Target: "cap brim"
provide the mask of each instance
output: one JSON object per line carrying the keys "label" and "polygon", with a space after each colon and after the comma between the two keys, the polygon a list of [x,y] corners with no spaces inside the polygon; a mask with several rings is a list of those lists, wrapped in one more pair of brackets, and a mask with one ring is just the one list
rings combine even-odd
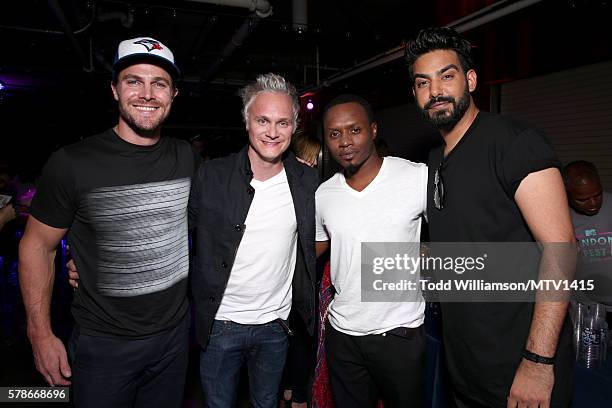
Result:
{"label": "cap brim", "polygon": [[116,61],[113,66],[112,76],[113,80],[121,70],[129,66],[140,63],[148,63],[156,65],[166,70],[170,74],[173,79],[178,79],[180,76],[180,71],[177,66],[173,64],[165,58],[153,54],[145,53],[140,54],[132,54],[124,57]]}

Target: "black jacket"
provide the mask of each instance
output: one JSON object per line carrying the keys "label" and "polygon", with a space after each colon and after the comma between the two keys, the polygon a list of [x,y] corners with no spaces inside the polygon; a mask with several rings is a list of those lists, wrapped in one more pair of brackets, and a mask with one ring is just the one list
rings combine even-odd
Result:
{"label": "black jacket", "polygon": [[[190,226],[195,228],[193,246],[194,258],[191,276],[191,287],[195,308],[196,333],[199,344],[205,348],[207,344],[214,319],[221,302],[244,230],[244,225],[255,191],[250,185],[253,175],[247,153],[248,146],[240,152],[223,158],[205,162],[201,165],[193,180],[189,208]],[[317,171],[298,162],[292,154],[287,154],[283,161],[295,209],[298,234],[298,244],[295,270],[292,285],[292,310],[301,316],[311,335],[314,329],[315,275],[315,206],[314,195],[319,181]]]}

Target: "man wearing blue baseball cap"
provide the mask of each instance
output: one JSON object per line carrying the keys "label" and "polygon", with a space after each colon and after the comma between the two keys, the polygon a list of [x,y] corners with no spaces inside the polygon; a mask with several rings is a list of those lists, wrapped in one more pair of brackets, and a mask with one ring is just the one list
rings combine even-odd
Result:
{"label": "man wearing blue baseball cap", "polygon": [[[56,151],[50,158],[43,171],[20,248],[20,281],[27,314],[27,330],[32,346],[36,367],[50,385],[73,385],[73,401],[76,407],[177,407],[181,405],[187,362],[189,317],[186,294],[188,266],[187,207],[191,179],[199,160],[187,142],[161,137],[161,126],[170,113],[172,103],[178,92],[174,82],[180,73],[175,64],[172,52],[162,43],[152,38],[138,38],[120,42],[113,69],[111,88],[119,109],[119,121],[113,128]],[[75,325],[67,353],[63,343],[53,334],[49,313],[54,276],[53,261],[57,245],[66,233],[80,277],[72,305]]]}

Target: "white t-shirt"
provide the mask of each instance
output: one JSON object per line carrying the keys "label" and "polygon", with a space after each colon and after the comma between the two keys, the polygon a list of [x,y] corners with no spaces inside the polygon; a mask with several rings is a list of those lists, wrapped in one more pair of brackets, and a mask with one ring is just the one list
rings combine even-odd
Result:
{"label": "white t-shirt", "polygon": [[365,189],[359,192],[349,186],[341,172],[337,173],[319,187],[316,193],[316,241],[331,240],[331,257],[330,262],[331,280],[337,292],[329,307],[329,321],[335,329],[350,335],[380,334],[396,327],[418,327],[424,322],[424,300],[413,302],[361,302],[361,242],[420,242],[421,216],[426,210],[427,166],[394,157],[385,157],[379,173]]}
{"label": "white t-shirt", "polygon": [[287,319],[290,311],[292,298],[292,281],[296,262],[297,240],[297,225],[294,206],[284,168],[280,173],[265,181],[251,180],[251,186],[256,190],[245,223],[245,231],[238,249],[235,261],[219,308],[215,318],[219,320],[228,320],[243,324],[265,324],[278,318]]}

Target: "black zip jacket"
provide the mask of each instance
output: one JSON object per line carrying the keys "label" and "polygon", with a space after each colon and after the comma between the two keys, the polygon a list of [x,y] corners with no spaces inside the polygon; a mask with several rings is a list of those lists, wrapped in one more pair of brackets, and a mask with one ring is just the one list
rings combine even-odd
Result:
{"label": "black zip jacket", "polygon": [[[255,191],[250,185],[253,175],[247,154],[248,146],[238,153],[203,163],[193,179],[189,204],[189,225],[195,229],[192,249],[194,254],[193,267],[190,275],[192,296],[195,306],[196,335],[199,343],[204,349],[207,345],[215,316],[221,302],[245,228],[245,222]],[[317,171],[297,162],[293,154],[287,153],[283,161],[296,213],[298,236],[296,264],[292,285],[292,310],[302,318],[311,336],[314,330],[315,275],[315,202],[314,195],[319,182]]]}

